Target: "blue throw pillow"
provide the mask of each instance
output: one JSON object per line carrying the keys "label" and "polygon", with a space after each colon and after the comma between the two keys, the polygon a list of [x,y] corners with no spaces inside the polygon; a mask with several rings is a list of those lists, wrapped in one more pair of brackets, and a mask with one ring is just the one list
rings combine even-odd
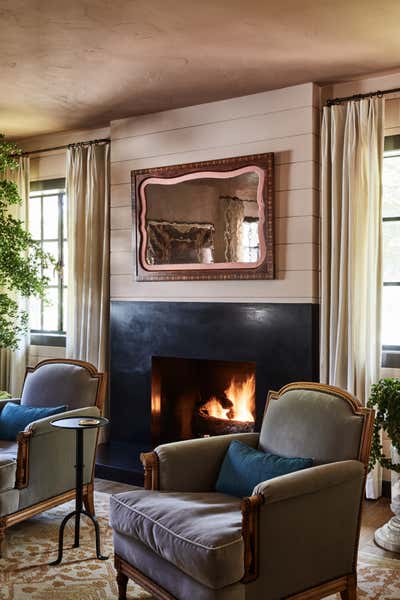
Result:
{"label": "blue throw pillow", "polygon": [[24,430],[28,424],[36,420],[44,418],[64,412],[68,409],[65,405],[54,407],[35,407],[20,405],[8,402],[0,413],[0,440],[6,440],[15,441],[18,433]]}
{"label": "blue throw pillow", "polygon": [[256,450],[237,440],[230,443],[221,467],[215,488],[218,492],[239,497],[243,497],[250,496],[255,486],[260,482],[303,469],[311,467],[314,464],[312,458],[287,458],[272,454]]}

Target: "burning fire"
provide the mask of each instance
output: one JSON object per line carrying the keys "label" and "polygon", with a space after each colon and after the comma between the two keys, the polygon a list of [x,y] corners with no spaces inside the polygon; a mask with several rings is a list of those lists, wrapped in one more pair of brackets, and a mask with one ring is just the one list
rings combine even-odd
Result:
{"label": "burning fire", "polygon": [[253,414],[255,403],[255,375],[251,375],[243,382],[232,378],[229,386],[225,391],[225,395],[228,401],[228,406],[224,407],[220,400],[215,397],[211,397],[206,404],[202,405],[201,412],[211,417],[226,420],[233,420],[241,422],[254,422]]}

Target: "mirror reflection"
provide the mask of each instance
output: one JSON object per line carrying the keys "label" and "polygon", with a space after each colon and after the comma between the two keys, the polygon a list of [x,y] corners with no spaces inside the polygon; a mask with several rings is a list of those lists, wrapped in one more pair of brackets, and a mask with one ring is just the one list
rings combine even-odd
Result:
{"label": "mirror reflection", "polygon": [[182,264],[245,263],[257,263],[260,257],[258,187],[259,189],[259,173],[255,170],[228,177],[219,172],[216,178],[204,177],[175,182],[159,180],[155,183],[147,182],[144,188],[145,205],[146,205],[144,226],[147,235],[145,250],[146,262],[150,265]]}

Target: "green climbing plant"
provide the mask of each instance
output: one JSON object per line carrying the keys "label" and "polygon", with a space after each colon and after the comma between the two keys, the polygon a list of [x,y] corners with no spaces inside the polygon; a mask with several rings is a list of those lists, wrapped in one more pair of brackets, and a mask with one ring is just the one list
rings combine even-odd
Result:
{"label": "green climbing plant", "polygon": [[392,445],[400,452],[400,379],[394,378],[385,378],[380,380],[371,387],[371,392],[367,407],[374,408],[376,413],[375,418],[372,440],[372,444],[369,465],[370,470],[378,463],[383,467],[394,471],[400,473],[400,464],[396,464],[384,454],[380,434],[381,430],[386,432],[391,441]]}
{"label": "green climbing plant", "polygon": [[40,243],[34,240],[25,229],[23,221],[14,217],[11,212],[12,207],[22,203],[16,184],[8,178],[9,170],[19,169],[18,157],[21,152],[15,144],[6,141],[4,135],[0,133],[0,348],[7,348],[16,349],[22,334],[28,329],[28,315],[26,311],[20,309],[18,302],[18,296],[28,298],[33,296],[44,298],[49,281],[48,277],[43,274],[45,269],[55,264],[54,258],[42,250]]}

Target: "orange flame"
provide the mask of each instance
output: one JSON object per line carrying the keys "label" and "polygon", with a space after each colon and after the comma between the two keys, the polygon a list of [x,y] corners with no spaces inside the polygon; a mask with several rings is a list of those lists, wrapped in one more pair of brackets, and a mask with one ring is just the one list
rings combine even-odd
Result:
{"label": "orange flame", "polygon": [[253,414],[255,406],[255,376],[251,375],[243,382],[237,381],[234,376],[225,392],[226,397],[233,403],[233,407],[224,408],[217,398],[213,397],[200,409],[205,412],[210,416],[220,419],[229,420],[233,420],[241,422],[254,422]]}

